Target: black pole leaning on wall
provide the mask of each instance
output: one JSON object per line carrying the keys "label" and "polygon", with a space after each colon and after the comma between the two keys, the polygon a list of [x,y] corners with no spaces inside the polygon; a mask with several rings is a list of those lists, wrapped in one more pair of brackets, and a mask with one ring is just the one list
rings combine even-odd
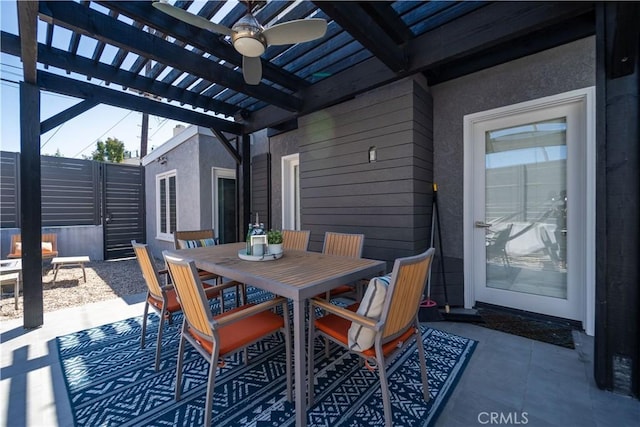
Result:
{"label": "black pole leaning on wall", "polygon": [[21,228],[22,250],[23,310],[24,327],[30,329],[40,327],[43,323],[43,298],[41,237],[42,229],[41,204],[41,169],[40,146],[40,91],[38,86],[25,82],[20,82],[20,123],[21,141],[20,170]]}

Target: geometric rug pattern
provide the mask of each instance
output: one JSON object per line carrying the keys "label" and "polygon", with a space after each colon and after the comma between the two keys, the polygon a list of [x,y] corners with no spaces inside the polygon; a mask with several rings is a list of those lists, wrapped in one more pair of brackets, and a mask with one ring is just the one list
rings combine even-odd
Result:
{"label": "geometric rug pattern", "polygon": [[[155,313],[149,315],[147,347],[140,349],[141,316],[62,336],[56,339],[62,371],[64,376],[76,426],[198,426],[202,423],[205,404],[206,386],[209,364],[188,344],[185,351],[182,399],[176,403],[174,396],[176,359],[182,315],[176,314],[172,325],[165,324],[161,365],[158,372],[154,371],[155,339],[159,318]],[[240,354],[226,359],[224,367],[217,369],[212,426],[283,426],[295,424],[295,404],[286,400],[286,381],[284,339],[279,335],[265,339],[249,348],[250,363],[246,366]],[[422,336],[425,343],[431,399],[427,403],[422,399],[420,369],[415,345],[406,349],[390,365],[388,370],[394,426],[432,426],[460,377],[475,348],[476,341],[422,326]],[[308,426],[362,426],[385,425],[378,375],[362,366],[358,357],[333,346],[327,359],[320,340],[316,340],[316,368],[315,405],[308,409]],[[267,292],[248,287],[248,301],[258,302],[271,298]],[[236,297],[229,291],[224,297],[228,307]],[[218,313],[218,299],[212,302],[212,312]]]}

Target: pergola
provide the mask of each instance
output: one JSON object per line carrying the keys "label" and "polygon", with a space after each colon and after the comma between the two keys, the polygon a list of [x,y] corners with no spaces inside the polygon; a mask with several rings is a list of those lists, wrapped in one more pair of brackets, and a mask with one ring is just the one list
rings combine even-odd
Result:
{"label": "pergola", "polygon": [[[248,182],[249,134],[267,128],[276,132],[296,128],[296,118],[344,101],[373,88],[420,72],[433,85],[595,34],[597,53],[597,185],[596,336],[596,379],[602,387],[612,388],[615,354],[631,354],[638,366],[638,258],[639,228],[637,217],[640,184],[638,162],[638,59],[640,4],[632,2],[445,2],[386,1],[364,2],[322,1],[254,1],[254,16],[265,26],[296,19],[323,18],[328,22],[327,34],[320,39],[302,44],[269,47],[262,56],[263,79],[257,86],[244,83],[241,70],[242,58],[227,38],[184,23],[156,9],[150,1],[62,1],[18,1],[19,35],[1,31],[1,52],[21,57],[25,73],[20,85],[22,233],[24,252],[24,326],[31,329],[43,324],[41,261],[40,135],[96,105],[106,104],[211,128],[240,165],[244,182]],[[245,3],[174,1],[174,5],[229,27],[246,13]],[[42,122],[39,113],[41,89],[79,98],[78,104]],[[229,142],[229,135],[241,137],[241,148]],[[249,201],[249,187],[244,185],[243,201]],[[637,321],[629,327],[629,316]]]}

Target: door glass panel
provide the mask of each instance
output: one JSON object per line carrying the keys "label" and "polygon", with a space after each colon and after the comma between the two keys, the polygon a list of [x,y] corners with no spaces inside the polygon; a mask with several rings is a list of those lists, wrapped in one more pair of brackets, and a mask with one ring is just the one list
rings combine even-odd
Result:
{"label": "door glass panel", "polygon": [[218,208],[218,235],[221,243],[230,243],[236,241],[236,184],[235,179],[223,178],[218,178],[217,182],[218,188],[217,194],[218,196],[217,204]]}
{"label": "door glass panel", "polygon": [[485,210],[485,224],[491,225],[486,230],[486,287],[563,299],[567,299],[567,191],[567,171],[566,118],[549,120],[485,132],[486,203]]}

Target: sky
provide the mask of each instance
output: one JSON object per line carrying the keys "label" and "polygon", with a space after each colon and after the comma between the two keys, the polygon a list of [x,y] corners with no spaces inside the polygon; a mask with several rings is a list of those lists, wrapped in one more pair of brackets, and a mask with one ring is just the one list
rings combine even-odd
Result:
{"label": "sky", "polygon": [[[80,158],[91,155],[95,148],[98,140],[105,141],[108,137],[116,138],[124,142],[126,150],[131,151],[134,157],[139,150],[141,129],[142,113],[103,105],[99,105],[42,135],[41,136],[41,154],[46,155],[53,155],[59,152],[63,157]],[[0,62],[0,137],[0,147],[1,151],[20,152],[19,82],[23,80],[22,64],[19,58],[1,53]],[[148,151],[153,147],[157,147],[172,137],[174,127],[178,124],[187,124],[150,115]],[[41,91],[41,122],[82,100],[49,92]],[[0,18],[2,31],[18,34],[16,4],[14,0],[0,0]],[[45,27],[41,21],[38,31],[39,41],[43,36]],[[65,75],[65,71],[49,68],[48,72],[55,72]],[[121,91],[121,86],[111,85],[111,89]],[[80,46],[79,53],[83,48],[92,50],[92,46]],[[94,79],[91,83],[100,82],[103,87],[103,82]],[[91,56],[83,52],[83,56]]]}

